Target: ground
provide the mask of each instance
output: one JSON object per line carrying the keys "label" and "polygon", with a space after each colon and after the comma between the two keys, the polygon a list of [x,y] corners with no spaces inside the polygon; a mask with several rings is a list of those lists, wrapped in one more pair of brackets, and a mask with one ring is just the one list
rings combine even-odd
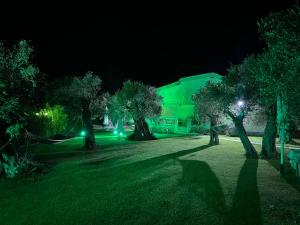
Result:
{"label": "ground", "polygon": [[0,224],[7,225],[73,224],[106,224],[115,225],[172,224],[230,225],[249,224],[253,225],[268,224],[272,225],[283,224],[290,225],[299,223],[300,213],[300,193],[281,176],[272,163],[264,160],[246,160],[240,143],[221,139],[221,146],[207,146],[208,138],[204,136],[161,137],[156,141],[132,142],[104,134],[96,136],[99,148],[96,152],[87,154],[82,151],[82,138],[75,138],[59,144],[32,146],[37,158],[45,163],[49,168],[46,173],[33,179],[0,180]]}

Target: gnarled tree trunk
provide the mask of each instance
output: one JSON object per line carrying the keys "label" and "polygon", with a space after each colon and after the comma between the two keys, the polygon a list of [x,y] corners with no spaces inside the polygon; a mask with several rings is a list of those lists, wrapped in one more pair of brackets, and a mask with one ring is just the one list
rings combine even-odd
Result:
{"label": "gnarled tree trunk", "polygon": [[134,119],[135,123],[135,127],[134,132],[130,137],[129,135],[129,139],[136,140],[152,140],[156,139],[151,133],[149,129],[148,125],[145,120],[145,118],[141,117],[143,118]]}
{"label": "gnarled tree trunk", "polygon": [[85,132],[85,148],[88,150],[92,150],[96,148],[95,138],[93,128],[91,117],[91,112],[89,108],[89,104],[86,102],[85,101],[82,105],[82,116],[83,124]]}
{"label": "gnarled tree trunk", "polygon": [[217,118],[214,116],[209,116],[210,120],[210,140],[209,145],[218,145],[219,143],[219,138],[218,133],[216,129],[217,122]]}
{"label": "gnarled tree trunk", "polygon": [[275,104],[273,105],[272,105],[268,108],[267,117],[267,122],[266,126],[264,130],[264,133],[262,141],[262,148],[261,155],[266,158],[269,159],[273,158],[276,152],[276,142],[277,128],[276,123],[277,109],[277,105]]}
{"label": "gnarled tree trunk", "polygon": [[230,112],[227,112],[228,114],[232,119],[236,129],[237,130],[241,141],[243,145],[244,149],[246,153],[246,157],[249,158],[258,158],[258,155],[254,147],[250,141],[248,137],[245,129],[243,125],[244,114],[242,113],[238,116],[236,116]]}

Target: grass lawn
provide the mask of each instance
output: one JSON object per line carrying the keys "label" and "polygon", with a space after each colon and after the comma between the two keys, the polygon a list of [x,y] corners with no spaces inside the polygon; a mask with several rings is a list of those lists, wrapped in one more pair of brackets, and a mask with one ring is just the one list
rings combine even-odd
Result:
{"label": "grass lawn", "polygon": [[207,145],[208,141],[207,137],[162,137],[158,140],[145,142],[131,142],[124,139],[111,136],[98,134],[96,139],[101,148],[93,153],[86,154],[81,150],[82,138],[76,138],[57,144],[32,146],[37,158],[51,166],[47,173],[34,180],[30,179],[0,180],[0,225],[39,225],[100,224],[121,225],[167,224],[234,225],[245,224],[258,225],[262,224],[283,225],[300,224],[300,193],[283,178],[278,173],[275,167],[265,160],[246,160],[243,154],[242,145],[236,142],[221,140],[221,145],[212,147]]}

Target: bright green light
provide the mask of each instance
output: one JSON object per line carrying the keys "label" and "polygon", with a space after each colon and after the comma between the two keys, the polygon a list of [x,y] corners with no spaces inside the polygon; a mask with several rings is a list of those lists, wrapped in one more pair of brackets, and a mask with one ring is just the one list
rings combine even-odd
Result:
{"label": "bright green light", "polygon": [[49,114],[46,112],[43,114],[46,116]]}
{"label": "bright green light", "polygon": [[124,133],[120,132],[120,136],[124,135],[122,134]]}
{"label": "bright green light", "polygon": [[86,135],[85,131],[81,131],[81,136],[85,136]]}
{"label": "bright green light", "polygon": [[117,134],[117,131],[115,129],[114,134]]}
{"label": "bright green light", "polygon": [[40,113],[35,113],[36,116],[40,115],[38,114]]}

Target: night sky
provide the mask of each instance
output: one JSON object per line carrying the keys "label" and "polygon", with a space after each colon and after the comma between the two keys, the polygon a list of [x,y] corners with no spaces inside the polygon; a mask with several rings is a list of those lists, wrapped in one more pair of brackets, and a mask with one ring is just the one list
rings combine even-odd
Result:
{"label": "night sky", "polygon": [[22,38],[31,40],[35,50],[34,61],[43,73],[47,73],[47,79],[51,80],[65,76],[79,75],[89,70],[93,71],[102,77],[105,90],[112,92],[121,87],[122,82],[127,79],[139,80],[155,86],[160,86],[177,80],[181,77],[210,72],[216,72],[224,75],[230,63],[240,63],[244,57],[254,52],[258,52],[264,47],[264,43],[260,41],[257,32],[257,20],[267,15],[272,11],[277,11],[291,6],[294,1],[290,0],[273,0],[271,1],[242,1],[237,5],[226,5],[200,6],[195,10],[171,11],[156,12],[150,10],[116,12],[111,12],[104,14],[105,10],[91,12],[87,10],[62,12],[55,12],[37,11],[33,14],[25,11],[21,13],[17,12],[9,17],[1,18],[1,24],[0,38],[10,43]]}

